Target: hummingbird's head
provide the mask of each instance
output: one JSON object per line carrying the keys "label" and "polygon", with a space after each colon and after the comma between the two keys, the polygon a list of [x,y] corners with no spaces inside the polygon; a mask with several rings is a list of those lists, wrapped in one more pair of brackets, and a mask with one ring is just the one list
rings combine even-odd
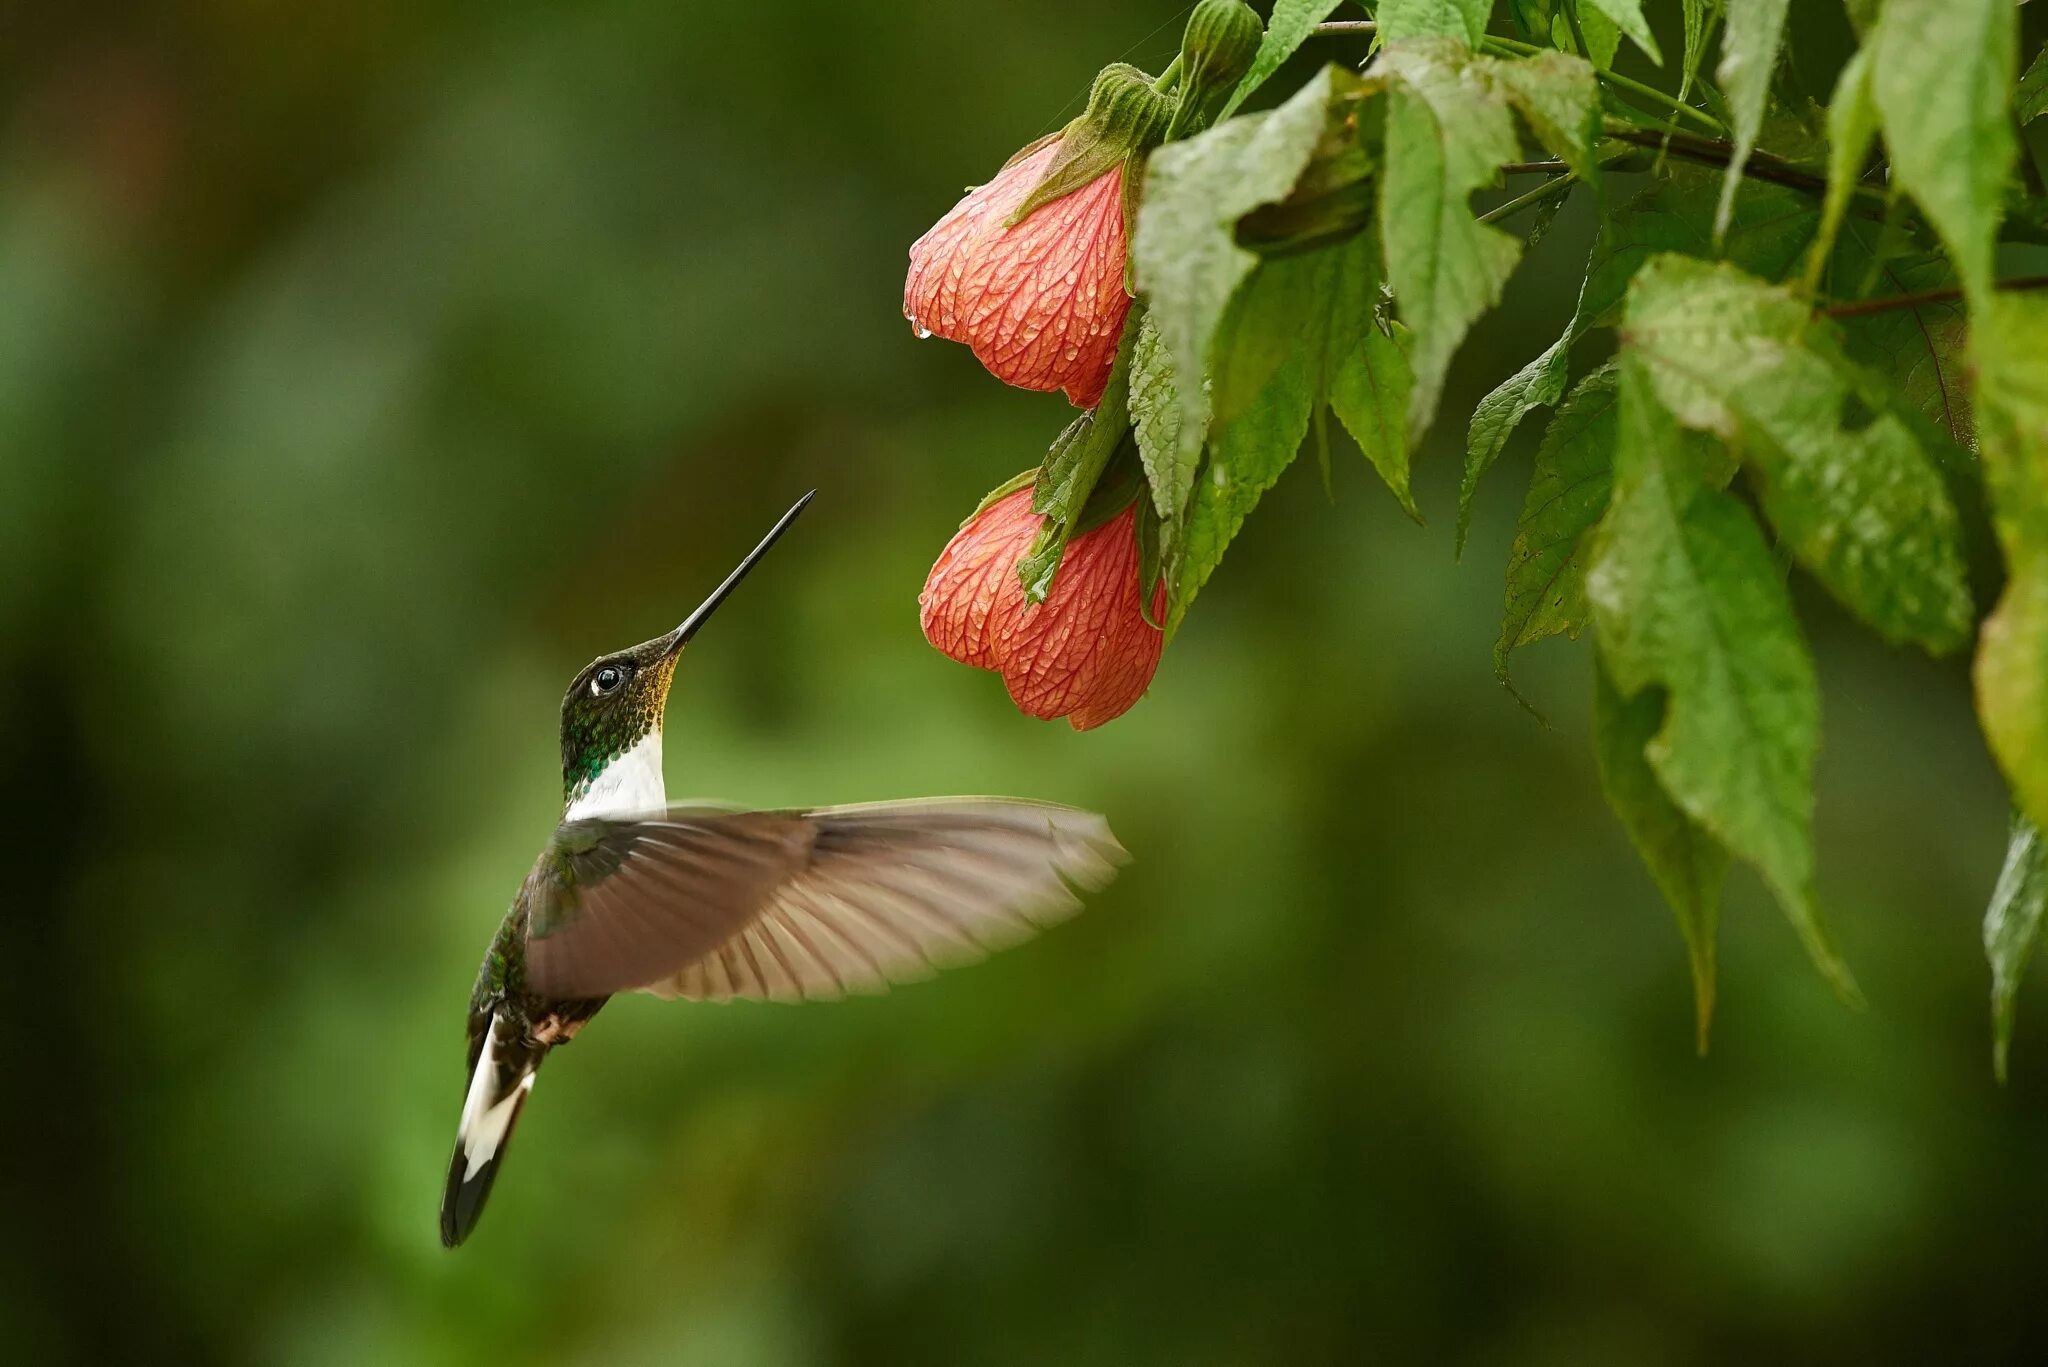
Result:
{"label": "hummingbird's head", "polygon": [[[571,809],[614,773],[613,765],[633,753],[650,753],[645,742],[659,739],[667,697],[681,653],[697,631],[809,503],[815,491],[801,497],[709,597],[674,630],[630,648],[599,657],[578,672],[565,694],[562,712],[562,754],[565,801]],[[659,744],[651,747],[654,793],[659,794]]]}

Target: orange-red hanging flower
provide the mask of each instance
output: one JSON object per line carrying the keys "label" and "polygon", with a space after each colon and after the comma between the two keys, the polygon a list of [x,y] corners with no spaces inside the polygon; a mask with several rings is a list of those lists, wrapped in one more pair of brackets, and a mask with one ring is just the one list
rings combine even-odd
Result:
{"label": "orange-red hanging flower", "polygon": [[1063,389],[1076,406],[1094,407],[1106,384],[1131,299],[1124,286],[1126,254],[1122,165],[1115,166],[1065,195],[1044,204],[1012,226],[1009,221],[1036,188],[1060,151],[1063,139],[1057,137],[1001,170],[994,180],[971,191],[911,247],[903,310],[917,332],[965,343],[996,379],[1031,390]]}
{"label": "orange-red hanging flower", "polygon": [[[919,599],[923,629],[932,646],[961,663],[1001,673],[1013,702],[1026,714],[1045,719],[1066,716],[1076,731],[1094,728],[1128,711],[1147,690],[1160,660],[1165,636],[1141,614],[1135,503],[1099,527],[1072,538],[1044,603],[1028,604],[1017,571],[1018,561],[1029,551],[1044,519],[1030,511],[1030,488],[1008,494],[980,512],[957,533],[937,559]],[[1167,595],[1162,581],[1153,591],[1151,619],[1163,622]]]}

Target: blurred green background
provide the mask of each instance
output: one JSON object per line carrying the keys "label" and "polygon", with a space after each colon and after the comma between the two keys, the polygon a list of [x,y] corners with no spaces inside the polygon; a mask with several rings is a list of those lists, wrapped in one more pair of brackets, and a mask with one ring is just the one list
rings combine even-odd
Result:
{"label": "blurred green background", "polygon": [[[1547,730],[1490,681],[1488,658],[1527,446],[1488,484],[1465,562],[1449,551],[1455,453],[1473,400],[1551,340],[1575,290],[1591,214],[1572,208],[1465,354],[1420,480],[1429,528],[1408,524],[1356,457],[1338,460],[1334,506],[1304,464],[1253,519],[1136,712],[1086,737],[1016,716],[997,683],[926,648],[913,603],[928,563],[982,490],[1036,459],[1068,410],[986,379],[963,347],[914,342],[898,311],[906,245],[1017,145],[1060,124],[1103,62],[1165,63],[1185,10],[1165,4],[459,3],[106,3],[0,10],[0,633],[16,879],[0,929],[10,1007],[0,1353],[10,1361],[883,1364],[2004,1360],[2041,1335],[2048,1230],[2048,991],[2023,998],[2012,1085],[1992,1085],[1977,923],[2004,847],[2005,801],[1972,723],[1965,668],[1885,649],[1804,594],[1827,696],[1818,835],[1825,902],[1873,1007],[1839,1007],[1752,880],[1731,887],[1714,1053],[1695,1060],[1681,942],[1600,797],[1586,738],[1586,647],[1538,647],[1518,667]],[[1138,861],[1084,916],[1018,952],[886,998],[805,1008],[619,1002],[545,1075],[487,1222],[459,1254],[438,1247],[434,1213],[463,1084],[463,1005],[480,951],[559,808],[556,704],[578,665],[676,621],[798,491],[817,485],[817,505],[689,655],[668,724],[670,791],[771,805],[975,790],[1041,795],[1106,810]],[[1808,82],[1823,92],[1847,34],[1834,5],[1794,6]]]}

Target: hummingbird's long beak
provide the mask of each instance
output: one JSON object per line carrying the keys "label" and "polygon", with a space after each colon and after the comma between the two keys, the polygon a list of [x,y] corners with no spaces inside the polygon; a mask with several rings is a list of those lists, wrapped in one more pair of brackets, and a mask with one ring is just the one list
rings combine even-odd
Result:
{"label": "hummingbird's long beak", "polygon": [[816,491],[812,490],[803,495],[778,521],[760,542],[710,595],[668,636],[667,653],[672,655],[680,651],[756,564],[784,533],[813,498]]}

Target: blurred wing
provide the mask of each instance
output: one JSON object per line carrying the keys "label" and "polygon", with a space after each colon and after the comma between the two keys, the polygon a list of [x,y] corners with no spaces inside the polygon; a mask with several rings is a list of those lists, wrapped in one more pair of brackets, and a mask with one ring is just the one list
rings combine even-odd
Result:
{"label": "blurred wing", "polygon": [[981,957],[1077,910],[1076,891],[1101,887],[1126,857],[1101,816],[1051,804],[1004,799],[956,798],[827,808],[804,812],[738,812],[683,807],[636,820],[571,823],[558,834],[557,847],[571,893],[534,900],[526,962],[527,984],[542,995],[572,999],[640,988],[663,996],[713,1000],[829,998],[925,976],[938,967]]}

